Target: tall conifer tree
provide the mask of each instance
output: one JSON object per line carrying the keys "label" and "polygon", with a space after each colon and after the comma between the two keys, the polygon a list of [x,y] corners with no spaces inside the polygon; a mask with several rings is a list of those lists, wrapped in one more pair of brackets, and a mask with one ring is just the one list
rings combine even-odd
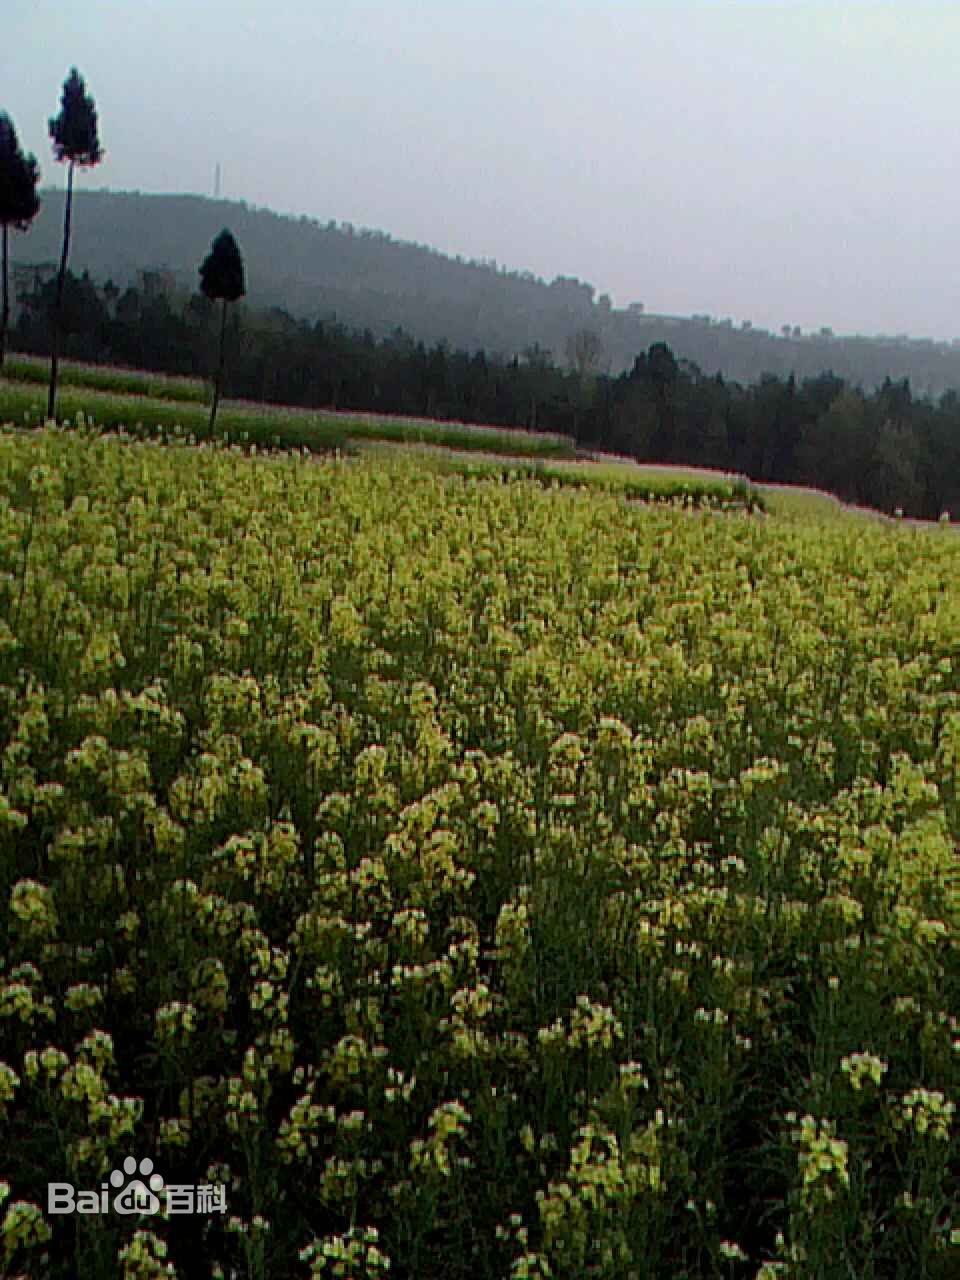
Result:
{"label": "tall conifer tree", "polygon": [[239,247],[229,230],[225,229],[214,240],[210,254],[205,258],[199,270],[202,293],[209,299],[222,301],[218,360],[209,428],[212,436],[222,387],[225,358],[225,344],[227,311],[228,303],[236,301],[245,294],[244,266]]}
{"label": "tall conifer tree", "polygon": [[51,372],[48,401],[48,417],[53,418],[55,414],[62,301],[69,252],[74,172],[76,167],[92,167],[101,161],[103,153],[99,140],[97,114],[93,98],[87,95],[84,81],[76,68],[72,68],[63,86],[60,113],[49,120],[49,130],[57,162],[68,164],[68,174],[62,250],[58,274],[51,345]]}
{"label": "tall conifer tree", "polygon": [[39,211],[39,201],[36,190],[39,174],[36,158],[31,154],[24,154],[20,147],[13,123],[6,113],[0,112],[0,226],[2,230],[2,303],[0,307],[0,369],[4,362],[10,311],[9,290],[9,228],[25,230]]}

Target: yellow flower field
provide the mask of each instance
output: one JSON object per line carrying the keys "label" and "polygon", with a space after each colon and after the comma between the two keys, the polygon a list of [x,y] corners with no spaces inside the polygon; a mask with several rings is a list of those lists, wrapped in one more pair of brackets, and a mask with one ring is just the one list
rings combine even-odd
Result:
{"label": "yellow flower field", "polygon": [[[951,532],[630,505],[613,494],[543,489],[525,480],[447,475],[377,456],[346,464],[52,431],[0,433],[0,1274],[36,1277],[323,1277],[491,1280],[680,1277],[950,1277],[960,1274],[960,862],[960,543]],[[163,1175],[159,1212],[50,1213],[48,1183],[107,1193],[125,1163]],[[176,1213],[170,1187],[201,1184],[212,1212]]]}

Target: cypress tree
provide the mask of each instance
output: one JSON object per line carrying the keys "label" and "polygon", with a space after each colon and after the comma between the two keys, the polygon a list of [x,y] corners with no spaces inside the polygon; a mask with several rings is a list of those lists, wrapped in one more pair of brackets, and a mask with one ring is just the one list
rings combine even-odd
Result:
{"label": "cypress tree", "polygon": [[225,342],[227,311],[228,303],[236,301],[245,294],[244,266],[239,247],[229,230],[223,229],[213,242],[212,249],[199,268],[201,280],[201,292],[209,299],[222,301],[218,360],[209,428],[212,437],[222,386],[225,358]]}
{"label": "cypress tree", "polygon": [[39,210],[39,201],[36,190],[39,174],[36,158],[31,154],[25,155],[21,149],[13,123],[6,113],[0,112],[0,225],[2,232],[2,303],[0,307],[0,369],[4,362],[10,311],[9,290],[9,253],[8,236],[10,227],[25,231]]}
{"label": "cypress tree", "polygon": [[76,167],[92,167],[104,158],[98,135],[97,114],[93,98],[87,95],[84,81],[76,68],[72,68],[63,86],[60,113],[48,121],[56,161],[68,164],[68,174],[62,250],[57,280],[51,348],[51,372],[48,401],[48,418],[55,417],[61,312],[70,241],[74,171]]}

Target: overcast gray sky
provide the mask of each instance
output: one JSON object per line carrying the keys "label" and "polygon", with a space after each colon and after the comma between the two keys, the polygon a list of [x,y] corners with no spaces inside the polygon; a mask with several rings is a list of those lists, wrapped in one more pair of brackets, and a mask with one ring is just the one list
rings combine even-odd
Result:
{"label": "overcast gray sky", "polygon": [[618,307],[640,299],[649,311],[727,316],[775,329],[786,323],[852,332],[960,337],[960,5],[792,0],[216,0],[0,0],[0,101],[41,163],[44,184],[64,182],[45,131],[70,65],[77,65],[97,103],[106,161],[79,179],[82,186],[212,194],[215,164],[221,162],[223,195],[278,210],[343,221],[543,276],[574,275],[611,294]]}

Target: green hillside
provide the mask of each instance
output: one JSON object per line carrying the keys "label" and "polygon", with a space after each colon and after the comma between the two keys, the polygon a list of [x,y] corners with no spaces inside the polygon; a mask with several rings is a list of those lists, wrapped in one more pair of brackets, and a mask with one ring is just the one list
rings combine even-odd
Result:
{"label": "green hillside", "polygon": [[[123,285],[143,271],[167,270],[167,286],[194,289],[198,264],[213,236],[226,224],[236,235],[248,264],[249,304],[283,307],[295,316],[337,320],[382,337],[399,327],[426,343],[447,342],[452,348],[516,354],[536,345],[563,361],[574,336],[587,330],[596,337],[596,367],[619,373],[654,342],[667,341],[680,358],[739,381],[755,381],[765,373],[806,377],[828,370],[868,389],[889,378],[909,378],[915,391],[937,394],[960,385],[960,348],[925,340],[800,335],[796,329],[786,336],[703,317],[685,318],[644,314],[637,304],[620,311],[588,283],[562,276],[549,283],[528,273],[448,257],[424,246],[394,240],[386,233],[291,217],[239,203],[186,195],[152,195],[82,190],[77,193],[71,268]],[[20,283],[30,283],[34,266],[53,265],[58,257],[63,206],[62,191],[47,190],[39,216],[29,233],[12,237],[12,257]]]}

